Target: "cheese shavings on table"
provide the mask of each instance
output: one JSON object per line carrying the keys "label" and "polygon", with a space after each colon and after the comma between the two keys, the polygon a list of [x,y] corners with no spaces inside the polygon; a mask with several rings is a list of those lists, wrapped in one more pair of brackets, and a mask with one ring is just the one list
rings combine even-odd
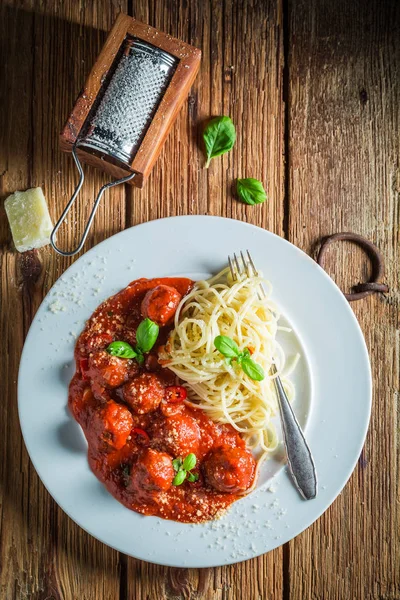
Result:
{"label": "cheese shavings on table", "polygon": [[50,237],[53,227],[48,208],[42,189],[39,187],[27,190],[23,192],[17,191],[6,199],[4,205],[9,222],[15,247],[20,252],[42,247],[50,243]]}

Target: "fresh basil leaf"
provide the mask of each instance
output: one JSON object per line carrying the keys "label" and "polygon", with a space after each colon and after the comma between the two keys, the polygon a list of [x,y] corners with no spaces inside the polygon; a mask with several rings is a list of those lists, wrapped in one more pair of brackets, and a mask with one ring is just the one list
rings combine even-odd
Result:
{"label": "fresh basil leaf", "polygon": [[154,322],[148,318],[145,318],[139,325],[136,332],[136,339],[138,348],[140,349],[142,353],[149,352],[154,345],[157,339],[159,332],[159,326]]}
{"label": "fresh basil leaf", "polygon": [[230,117],[224,116],[218,116],[209,121],[203,132],[203,136],[207,158],[206,169],[209,166],[211,159],[223,154],[231,150],[236,140],[236,134],[235,127]]}
{"label": "fresh basil leaf", "polygon": [[137,362],[141,365],[143,364],[145,359],[144,356],[144,355],[140,348],[139,348],[135,346],[136,358]]}
{"label": "fresh basil leaf", "polygon": [[219,335],[214,340],[214,345],[219,352],[228,358],[237,358],[240,354],[239,348],[236,343],[232,339],[227,336]]}
{"label": "fresh basil leaf", "polygon": [[195,454],[191,453],[187,455],[183,462],[183,469],[186,469],[184,470],[189,471],[193,469],[196,465],[197,460]]}
{"label": "fresh basil leaf", "polygon": [[173,460],[172,459],[172,464],[175,471],[178,472],[180,469],[182,465],[182,460],[181,458],[177,458]]}
{"label": "fresh basil leaf", "polygon": [[128,343],[121,341],[115,341],[108,346],[106,350],[110,355],[115,356],[122,358],[129,359],[134,358],[138,355],[133,348]]}
{"label": "fresh basil leaf", "polygon": [[244,358],[250,357],[251,355],[249,349],[247,347],[243,350],[243,354],[242,352]]}
{"label": "fresh basil leaf", "polygon": [[240,200],[244,203],[249,205],[253,205],[263,203],[267,198],[266,193],[262,184],[259,180],[252,178],[246,178],[244,179],[237,179],[237,193]]}
{"label": "fresh basil leaf", "polygon": [[185,481],[187,473],[185,470],[179,470],[176,474],[173,480],[172,484],[176,486],[180,485]]}
{"label": "fresh basil leaf", "polygon": [[188,476],[188,480],[189,482],[193,482],[197,481],[199,477],[198,473],[189,473]]}
{"label": "fresh basil leaf", "polygon": [[258,381],[262,381],[265,376],[264,372],[261,366],[256,363],[249,357],[244,357],[241,364],[242,368],[246,375],[247,375],[253,380]]}

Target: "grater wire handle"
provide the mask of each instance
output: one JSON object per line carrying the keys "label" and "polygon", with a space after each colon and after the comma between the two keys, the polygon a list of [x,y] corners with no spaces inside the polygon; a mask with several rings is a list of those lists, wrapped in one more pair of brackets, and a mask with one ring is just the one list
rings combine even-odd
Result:
{"label": "grater wire handle", "polygon": [[63,251],[57,247],[55,241],[57,232],[64,221],[76,198],[80,191],[84,181],[84,173],[80,162],[76,152],[76,145],[75,143],[72,149],[72,154],[80,176],[79,181],[71,198],[64,210],[60,218],[53,229],[50,238],[51,247],[59,254],[65,256],[73,256],[81,250],[85,242],[97,210],[99,204],[104,193],[107,189],[129,181],[135,177],[136,173],[133,173],[128,176],[106,184],[101,187],[95,201],[87,223],[80,241],[77,247],[71,251]]}

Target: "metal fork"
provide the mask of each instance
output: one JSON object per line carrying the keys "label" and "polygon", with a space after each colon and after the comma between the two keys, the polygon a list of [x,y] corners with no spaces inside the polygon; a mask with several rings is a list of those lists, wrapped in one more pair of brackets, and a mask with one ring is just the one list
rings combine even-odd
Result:
{"label": "metal fork", "polygon": [[[312,499],[316,497],[317,493],[317,476],[314,461],[309,447],[284,390],[280,377],[278,375],[274,380],[277,395],[282,426],[283,438],[287,454],[288,465],[296,488],[304,499]],[[233,280],[236,281],[245,274],[248,276],[258,276],[258,272],[249,251],[247,250],[247,259],[241,250],[239,259],[235,253],[233,257],[229,256],[228,260]],[[261,283],[260,286],[260,297],[265,297],[265,291]],[[271,373],[276,375],[276,367],[273,363],[271,367]]]}

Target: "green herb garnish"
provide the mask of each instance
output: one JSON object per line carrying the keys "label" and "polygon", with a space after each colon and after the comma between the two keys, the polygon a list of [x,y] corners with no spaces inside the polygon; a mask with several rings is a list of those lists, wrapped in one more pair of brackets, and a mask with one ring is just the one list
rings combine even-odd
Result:
{"label": "green herb garnish", "polygon": [[183,461],[182,458],[177,458],[172,461],[173,467],[176,473],[172,483],[176,486],[180,485],[187,479],[191,482],[197,481],[199,476],[197,473],[191,473],[192,469],[196,466],[197,460],[195,454],[189,453]]}
{"label": "green herb garnish", "polygon": [[184,459],[183,464],[183,469],[187,470],[185,471],[190,471],[196,466],[196,462],[197,462],[195,454],[191,453]]}
{"label": "green herb garnish", "polygon": [[206,169],[209,166],[211,159],[223,154],[231,150],[236,140],[236,134],[235,127],[230,117],[224,116],[218,116],[209,121],[203,132],[203,137],[207,156]]}
{"label": "green herb garnish", "polygon": [[159,331],[159,326],[148,318],[147,318],[139,324],[136,333],[136,344],[133,348],[128,342],[118,341],[112,342],[106,349],[110,355],[128,359],[135,358],[139,364],[143,364],[144,360],[144,353],[149,352],[153,347],[157,339]]}
{"label": "green herb garnish", "polygon": [[253,361],[251,358],[247,358],[242,361],[241,365],[242,369],[252,380],[261,381],[264,379],[265,375],[263,370],[261,366]]}
{"label": "green herb garnish", "polygon": [[122,358],[128,359],[135,358],[137,354],[130,344],[122,341],[114,341],[107,347],[107,351],[110,355],[115,356]]}
{"label": "green herb garnish", "polygon": [[135,345],[135,350],[137,353],[136,359],[139,364],[142,365],[144,362],[144,355],[142,351],[136,346]]}
{"label": "green herb garnish", "polygon": [[183,462],[181,458],[177,458],[173,460],[172,459],[172,464],[175,471],[176,472],[178,472],[182,466]]}
{"label": "green herb garnish", "polygon": [[253,380],[260,381],[264,379],[265,375],[262,367],[252,360],[250,352],[248,348],[245,348],[241,353],[235,341],[227,336],[220,336],[215,337],[214,345],[221,354],[226,357],[228,365],[234,360],[240,365],[245,374]]}
{"label": "green herb garnish", "polygon": [[157,339],[159,332],[159,326],[154,322],[148,318],[145,318],[139,325],[136,332],[136,336],[137,346],[142,353],[149,352],[153,347]]}
{"label": "green herb garnish", "polygon": [[262,184],[259,180],[252,178],[245,178],[243,179],[237,179],[237,193],[240,200],[244,203],[251,205],[259,204],[264,202],[267,198],[266,193]]}
{"label": "green herb garnish", "polygon": [[214,344],[218,351],[226,357],[230,359],[237,358],[240,356],[240,351],[236,343],[232,339],[227,336],[220,336],[215,337]]}
{"label": "green herb garnish", "polygon": [[185,480],[187,475],[187,472],[183,470],[181,470],[177,472],[173,480],[173,485],[177,486],[182,484]]}

